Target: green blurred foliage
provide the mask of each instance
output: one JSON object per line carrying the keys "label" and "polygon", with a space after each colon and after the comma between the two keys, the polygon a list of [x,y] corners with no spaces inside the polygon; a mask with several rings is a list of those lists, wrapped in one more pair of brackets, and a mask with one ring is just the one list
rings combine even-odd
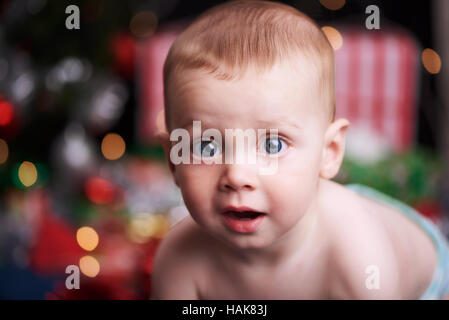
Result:
{"label": "green blurred foliage", "polygon": [[412,205],[418,204],[422,201],[432,200],[436,200],[443,164],[442,159],[437,155],[425,149],[415,148],[407,152],[399,154],[394,152],[381,161],[370,164],[363,164],[347,157],[344,160],[339,173],[335,180],[340,183],[346,184],[351,183],[362,184],[376,189],[386,194]]}

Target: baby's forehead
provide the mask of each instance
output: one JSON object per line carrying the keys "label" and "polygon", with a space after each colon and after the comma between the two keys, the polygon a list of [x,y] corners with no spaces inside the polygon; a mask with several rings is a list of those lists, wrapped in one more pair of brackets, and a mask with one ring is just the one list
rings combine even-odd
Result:
{"label": "baby's forehead", "polygon": [[206,71],[198,69],[189,69],[179,73],[172,78],[169,85],[170,87],[169,91],[172,96],[177,96],[182,98],[201,97],[207,98],[211,95],[211,91],[217,92],[218,91],[231,93],[240,96],[247,96],[265,94],[269,93],[270,98],[280,101],[287,95],[293,95],[299,98],[303,95],[311,96],[318,88],[318,72],[313,64],[305,60],[302,64],[284,63],[278,63],[265,69],[261,69],[254,66],[251,66],[237,74],[230,79],[223,79]]}
{"label": "baby's forehead", "polygon": [[199,74],[186,76],[191,80],[187,82],[180,81],[176,90],[172,92],[171,115],[173,127],[185,127],[191,125],[195,121],[202,121],[202,128],[215,128],[219,129],[234,128],[286,128],[297,129],[303,127],[303,122],[312,120],[321,115],[317,110],[321,109],[318,92],[309,81],[304,81],[304,87],[301,88],[300,80],[293,81],[281,72],[268,75],[249,74],[241,79],[231,81],[215,79],[209,75]]}
{"label": "baby's forehead", "polygon": [[203,68],[183,68],[172,76],[176,79],[194,78],[213,79],[227,81],[242,81],[246,79],[256,82],[260,82],[275,77],[293,80],[307,79],[307,81],[314,80],[318,80],[323,67],[313,58],[303,53],[298,52],[293,58],[283,59],[278,59],[272,64],[262,64],[249,63],[243,67],[238,66],[230,67],[223,65],[213,71]]}

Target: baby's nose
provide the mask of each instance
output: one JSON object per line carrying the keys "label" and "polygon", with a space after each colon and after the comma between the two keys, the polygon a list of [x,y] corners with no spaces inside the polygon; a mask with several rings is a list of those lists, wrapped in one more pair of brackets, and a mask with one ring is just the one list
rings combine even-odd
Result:
{"label": "baby's nose", "polygon": [[243,164],[226,164],[222,166],[224,167],[223,172],[220,178],[219,185],[219,189],[226,192],[244,190],[251,191],[256,189],[258,185],[258,177],[256,169],[250,167],[256,167]]}

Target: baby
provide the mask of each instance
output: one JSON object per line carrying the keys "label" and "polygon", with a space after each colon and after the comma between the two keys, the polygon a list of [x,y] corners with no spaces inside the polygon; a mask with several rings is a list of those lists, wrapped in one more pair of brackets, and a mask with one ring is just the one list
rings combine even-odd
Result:
{"label": "baby", "polygon": [[[169,52],[164,69],[166,133],[160,135],[175,182],[179,187],[190,215],[173,227],[163,240],[156,254],[151,299],[440,299],[449,294],[449,250],[446,240],[433,224],[405,205],[367,187],[355,186],[344,187],[330,180],[337,174],[344,155],[345,135],[350,123],[344,119],[335,119],[334,68],[333,50],[322,31],[310,18],[293,8],[279,3],[262,1],[231,1],[213,8],[203,14],[176,39]],[[227,133],[237,129],[244,130],[248,142],[244,151],[234,146]],[[257,154],[257,161],[242,160],[244,152]],[[268,166],[275,169],[267,173],[260,170]],[[198,122],[205,131],[198,135]],[[257,140],[250,142],[251,131]]]}

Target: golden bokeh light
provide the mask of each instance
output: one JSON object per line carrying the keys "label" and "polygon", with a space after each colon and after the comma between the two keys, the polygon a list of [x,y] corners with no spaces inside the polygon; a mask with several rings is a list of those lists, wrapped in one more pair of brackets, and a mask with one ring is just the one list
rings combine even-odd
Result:
{"label": "golden bokeh light", "polygon": [[8,146],[5,140],[1,139],[0,140],[0,164],[2,164],[6,162],[8,158],[9,154],[9,151]]}
{"label": "golden bokeh light", "polygon": [[134,36],[139,37],[147,37],[152,35],[156,29],[158,22],[157,16],[151,11],[144,11],[136,14],[131,20],[129,26],[131,32]]}
{"label": "golden bokeh light", "polygon": [[328,39],[334,51],[336,51],[340,49],[343,45],[343,38],[339,31],[336,29],[332,27],[328,26],[324,26],[321,28],[324,33]]}
{"label": "golden bokeh light", "polygon": [[84,256],[80,259],[79,264],[80,269],[83,274],[89,277],[95,277],[99,274],[100,270],[100,265],[98,261],[98,260],[91,256],[86,255],[88,256]]}
{"label": "golden bokeh light", "polygon": [[28,161],[23,161],[18,170],[18,176],[20,181],[24,186],[29,187],[33,185],[37,180],[38,175],[37,170],[34,164]]}
{"label": "golden bokeh light", "polygon": [[102,141],[101,146],[102,153],[105,158],[109,160],[116,160],[122,157],[125,152],[126,148],[126,145],[124,139],[119,135],[115,133],[109,133],[104,137]]}
{"label": "golden bokeh light", "polygon": [[422,62],[424,67],[429,73],[433,74],[437,74],[440,72],[442,64],[441,59],[437,52],[429,48],[427,48],[423,50],[421,57]]}
{"label": "golden bokeh light", "polygon": [[87,251],[91,251],[95,249],[97,246],[99,242],[99,237],[97,233],[93,228],[86,226],[78,229],[76,236],[77,241],[80,247]]}
{"label": "golden bokeh light", "polygon": [[344,6],[346,1],[344,0],[320,0],[320,3],[325,7],[330,10],[337,10],[343,7]]}
{"label": "golden bokeh light", "polygon": [[144,243],[149,240],[150,237],[161,238],[167,233],[170,227],[170,223],[165,216],[161,214],[150,215],[142,215],[131,220],[131,221],[128,227],[128,233],[131,239],[135,242],[140,243]]}

